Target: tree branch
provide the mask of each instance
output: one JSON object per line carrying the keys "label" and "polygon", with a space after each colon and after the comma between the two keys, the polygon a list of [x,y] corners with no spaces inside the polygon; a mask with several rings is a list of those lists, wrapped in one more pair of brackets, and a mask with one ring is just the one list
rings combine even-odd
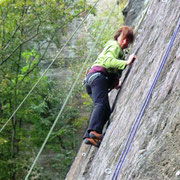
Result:
{"label": "tree branch", "polygon": [[14,49],[8,57],[1,61],[0,66],[2,65],[15,53],[20,47],[21,46],[30,41],[38,35],[39,33],[40,26],[41,22],[40,22],[37,28],[37,30],[36,34],[31,37],[20,44]]}
{"label": "tree branch", "polygon": [[[27,76],[37,67],[44,57],[48,49],[54,38],[56,33],[55,32],[48,44],[43,54],[39,60],[37,64],[33,65],[33,67],[29,70],[27,71],[23,78],[20,82],[21,84]],[[55,30],[58,31],[58,30],[59,29]]]}
{"label": "tree branch", "polygon": [[40,58],[37,64],[36,64],[31,68],[33,69],[28,70],[21,81],[19,82],[22,83],[27,76],[36,68],[43,59],[47,51],[55,36],[57,31],[58,31],[66,25],[69,23],[65,23],[67,24],[64,24],[59,28],[56,29],[54,34],[53,35],[51,39],[48,43],[48,44],[43,54]]}
{"label": "tree branch", "polygon": [[6,45],[3,49],[4,50],[6,50],[9,46],[11,41],[15,36],[16,33],[20,27],[21,26],[18,26],[13,33],[11,37],[8,41]]}
{"label": "tree branch", "polygon": [[62,149],[66,150],[66,147],[65,147],[61,137],[59,136],[56,137],[58,138],[61,148],[62,146]]}

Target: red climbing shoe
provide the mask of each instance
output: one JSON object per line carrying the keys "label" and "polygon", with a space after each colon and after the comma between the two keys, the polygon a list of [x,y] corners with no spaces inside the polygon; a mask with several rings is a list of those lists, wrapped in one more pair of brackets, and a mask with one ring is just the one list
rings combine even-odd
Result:
{"label": "red climbing shoe", "polygon": [[96,147],[99,147],[100,145],[100,141],[95,139],[89,138],[85,138],[85,142],[84,140],[85,144],[92,145]]}
{"label": "red climbing shoe", "polygon": [[102,134],[100,134],[95,131],[91,131],[89,135],[90,135],[90,138],[100,140],[102,140],[102,136],[103,138]]}

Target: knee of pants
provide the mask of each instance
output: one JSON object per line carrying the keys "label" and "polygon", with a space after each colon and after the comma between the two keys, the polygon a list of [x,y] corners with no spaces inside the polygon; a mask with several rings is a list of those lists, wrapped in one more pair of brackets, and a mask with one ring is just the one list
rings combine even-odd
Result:
{"label": "knee of pants", "polygon": [[100,108],[106,111],[106,113],[110,114],[111,110],[110,109],[109,103],[95,103],[95,107],[94,105],[95,108]]}

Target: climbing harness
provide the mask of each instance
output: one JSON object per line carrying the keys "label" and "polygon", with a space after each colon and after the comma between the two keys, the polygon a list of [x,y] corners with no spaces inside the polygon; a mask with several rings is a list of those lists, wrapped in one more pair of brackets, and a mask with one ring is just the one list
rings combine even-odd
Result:
{"label": "climbing harness", "polygon": [[[95,79],[101,75],[101,73],[100,72],[96,72],[96,73],[86,75],[85,79],[84,80],[84,84],[86,84],[90,86]],[[88,77],[89,76],[91,77]]]}
{"label": "climbing harness", "polygon": [[180,27],[180,18],[179,20],[171,38],[167,49],[164,56],[163,57],[161,63],[153,81],[153,82],[148,93],[140,110],[140,111],[133,124],[127,139],[122,151],[119,159],[114,171],[112,175],[111,180],[117,180],[118,175],[125,159],[127,154],[128,153],[131,146],[133,140],[136,134],[138,128],[141,122],[142,117],[147,106],[153,91],[158,79],[166,61],[170,51],[173,45],[173,43],[175,39],[177,34]]}
{"label": "climbing harness", "polygon": [[110,17],[112,14],[115,8],[116,4],[117,3],[115,3],[104,24],[104,25],[98,35],[93,47],[92,47],[90,52],[87,57],[79,73],[76,78],[76,79],[73,84],[64,102],[55,120],[49,132],[40,149],[28,172],[25,178],[25,180],[29,180],[28,179],[37,161],[45,146],[54,128],[57,123],[57,122],[63,111],[71,95],[73,90],[74,90],[74,88],[78,81],[85,67],[85,66],[89,60],[91,56],[91,55],[95,48],[102,34],[102,33],[104,30],[109,21]]}

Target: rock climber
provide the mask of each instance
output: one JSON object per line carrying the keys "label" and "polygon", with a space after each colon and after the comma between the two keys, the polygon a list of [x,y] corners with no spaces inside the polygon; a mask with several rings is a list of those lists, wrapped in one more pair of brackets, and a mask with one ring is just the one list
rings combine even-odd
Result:
{"label": "rock climber", "polygon": [[105,124],[108,120],[111,113],[108,97],[108,93],[111,89],[116,88],[116,89],[120,88],[119,79],[123,70],[124,70],[126,66],[132,64],[136,57],[134,54],[130,55],[127,61],[124,60],[125,58],[123,50],[127,48],[129,44],[133,42],[134,38],[134,33],[131,27],[126,26],[122,26],[116,33],[113,40],[108,41],[105,46],[105,47],[96,60],[87,74],[85,80],[86,91],[91,98],[94,106],[91,115],[88,127],[86,131],[83,139],[84,139],[85,144],[89,144],[94,146],[99,147],[100,143],[102,139],[102,134],[103,128]]}

